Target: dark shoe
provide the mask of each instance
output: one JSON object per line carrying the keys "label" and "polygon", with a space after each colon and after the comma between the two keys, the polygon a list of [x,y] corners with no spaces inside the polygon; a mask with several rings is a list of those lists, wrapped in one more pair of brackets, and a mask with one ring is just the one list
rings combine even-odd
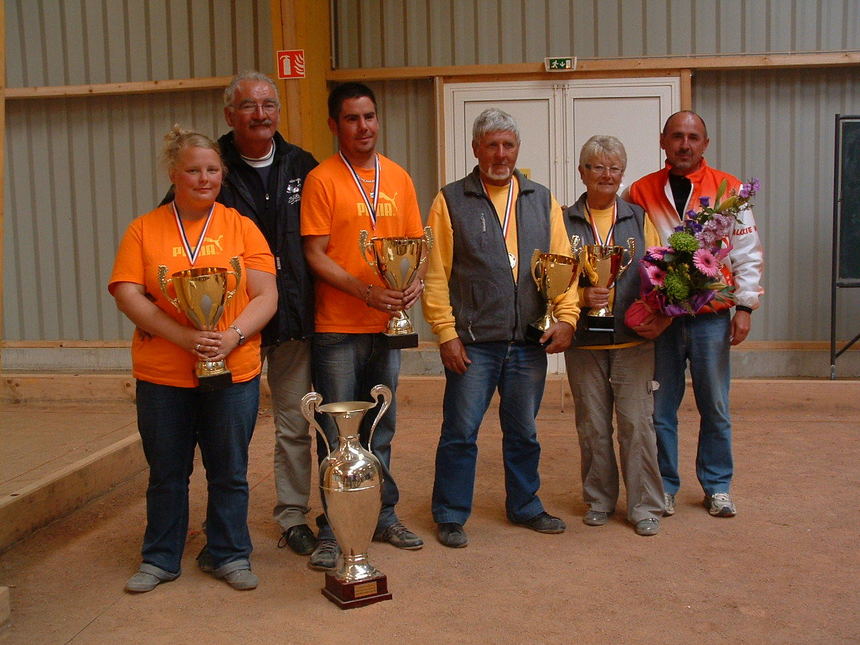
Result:
{"label": "dark shoe", "polygon": [[423,540],[414,533],[405,527],[402,523],[398,521],[382,530],[378,530],[374,533],[373,540],[379,542],[387,542],[398,548],[410,550],[415,550],[423,548]]}
{"label": "dark shoe", "polygon": [[208,551],[208,545],[204,545],[196,557],[197,564],[200,570],[206,573],[212,574],[215,570],[211,555]]}
{"label": "dark shoe", "polygon": [[635,528],[636,535],[645,536],[652,536],[658,534],[660,529],[660,523],[658,518],[646,518],[636,523]]}
{"label": "dark shoe", "polygon": [[663,515],[668,517],[675,514],[675,494],[664,493],[664,510]]}
{"label": "dark shoe", "polygon": [[556,534],[564,532],[566,528],[564,521],[544,511],[528,520],[523,522],[515,522],[515,524],[527,527],[537,532],[549,534]]}
{"label": "dark shoe", "polygon": [[716,493],[712,495],[705,495],[704,501],[704,505],[708,510],[709,514],[716,517],[732,517],[736,515],[736,509],[731,497],[728,493]]}
{"label": "dark shoe", "polygon": [[126,583],[125,590],[130,593],[144,593],[150,591],[163,582],[169,582],[176,579],[180,573],[172,574],[148,563],[143,563],[140,568]]}
{"label": "dark shoe", "polygon": [[258,585],[258,577],[248,568],[234,569],[220,578],[226,581],[234,590],[254,590]]}
{"label": "dark shoe", "polygon": [[467,546],[469,541],[466,533],[462,525],[457,523],[439,523],[437,529],[437,535],[439,542],[448,547],[453,548],[462,548]]}
{"label": "dark shoe", "polygon": [[302,524],[293,526],[283,532],[276,547],[283,548],[288,545],[292,551],[299,555],[308,555],[313,552],[318,541],[307,524]]}
{"label": "dark shoe", "polygon": [[337,565],[337,560],[340,553],[339,547],[335,539],[331,538],[323,538],[318,540],[316,547],[310,557],[308,564],[309,568],[317,570],[334,570]]}
{"label": "dark shoe", "polygon": [[591,526],[602,526],[608,523],[609,513],[601,511],[590,510],[587,511],[582,520],[584,524]]}

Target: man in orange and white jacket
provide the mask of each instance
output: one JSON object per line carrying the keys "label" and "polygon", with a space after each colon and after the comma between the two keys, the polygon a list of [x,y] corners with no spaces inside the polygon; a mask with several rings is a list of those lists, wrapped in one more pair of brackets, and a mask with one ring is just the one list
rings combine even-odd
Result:
{"label": "man in orange and white jacket", "polygon": [[[729,404],[730,368],[729,347],[743,342],[749,333],[752,313],[759,305],[763,260],[762,248],[752,210],[742,210],[729,241],[732,249],[723,261],[724,273],[734,286],[735,312],[731,317],[730,304],[717,303],[692,316],[678,316],[656,340],[655,379],[660,383],[655,398],[654,422],[657,434],[659,463],[666,496],[666,515],[675,514],[675,495],[681,485],[678,470],[678,409],[683,398],[685,386],[685,367],[689,364],[700,420],[696,473],[705,494],[704,503],[710,515],[729,518],[737,513],[730,492],[733,469]],[[660,145],[666,155],[666,167],[634,182],[629,189],[628,200],[644,207],[665,243],[687,210],[696,208],[702,196],[714,202],[719,185],[726,179],[730,190],[738,190],[742,183],[734,176],[708,166],[703,156],[709,142],[705,124],[699,114],[684,110],[669,117],[660,136]],[[642,335],[660,332],[643,327],[635,330]]]}

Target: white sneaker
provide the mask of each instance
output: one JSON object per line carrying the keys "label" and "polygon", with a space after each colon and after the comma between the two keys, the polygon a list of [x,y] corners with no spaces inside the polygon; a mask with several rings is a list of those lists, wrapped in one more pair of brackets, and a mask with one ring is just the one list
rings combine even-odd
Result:
{"label": "white sneaker", "polygon": [[705,495],[704,501],[704,505],[708,510],[709,514],[716,517],[732,517],[736,515],[736,508],[732,501],[731,496],[727,493],[716,493],[713,495]]}
{"label": "white sneaker", "polygon": [[675,514],[675,494],[664,493],[664,508],[663,515],[667,517],[671,516]]}

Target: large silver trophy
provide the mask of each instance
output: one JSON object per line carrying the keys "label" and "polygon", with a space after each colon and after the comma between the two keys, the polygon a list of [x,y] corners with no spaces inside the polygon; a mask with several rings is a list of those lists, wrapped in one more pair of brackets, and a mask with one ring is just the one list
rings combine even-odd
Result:
{"label": "large silver trophy", "polygon": [[[635,238],[628,238],[626,247],[615,245],[606,245],[594,244],[585,246],[582,253],[582,270],[591,286],[613,289],[616,282],[633,261],[635,254]],[[590,331],[601,332],[613,332],[615,328],[615,321],[611,304],[601,308],[592,308],[586,318],[587,327]],[[627,259],[623,261],[626,253]]]}
{"label": "large silver trophy", "polygon": [[[325,512],[341,550],[340,567],[333,573],[327,572],[322,593],[343,610],[390,599],[392,595],[388,590],[386,576],[373,566],[368,559],[368,550],[378,519],[381,503],[382,468],[378,459],[361,445],[359,438],[360,427],[365,413],[381,401],[381,405],[371,427],[368,439],[369,448],[377,424],[390,405],[392,398],[391,390],[383,385],[376,385],[369,391],[374,401],[351,401],[322,404],[322,395],[312,391],[303,397],[301,407],[303,415],[324,440],[329,455],[320,463],[320,486],[325,504]],[[338,446],[332,449],[315,417],[316,412],[329,414],[335,420],[339,435]]]}
{"label": "large silver trophy", "polygon": [[[371,238],[366,230],[360,231],[359,246],[362,258],[375,270],[390,289],[404,290],[417,279],[419,267],[429,259],[429,252],[433,245],[433,237],[431,227],[424,227],[424,236],[419,238],[392,237],[378,238]],[[405,311],[396,311],[390,318],[385,334],[389,348],[399,348],[414,347],[418,346],[418,335]]]}
{"label": "large silver trophy", "polygon": [[540,294],[546,303],[546,309],[543,316],[529,325],[526,330],[527,339],[537,342],[556,320],[554,310],[557,299],[575,285],[580,273],[581,240],[579,236],[571,235],[571,257],[557,254],[543,253],[537,249],[533,252],[531,263],[531,273]]}
{"label": "large silver trophy", "polygon": [[[225,306],[235,294],[241,280],[242,268],[238,257],[233,257],[230,261],[233,271],[217,267],[199,267],[176,272],[167,278],[168,266],[159,264],[157,275],[162,292],[166,299],[185,315],[197,330],[214,330],[223,313]],[[201,360],[197,362],[195,372],[199,382],[199,389],[206,391],[221,389],[232,384],[232,375],[224,361]],[[235,279],[235,287],[230,291],[226,285],[231,274]],[[171,297],[168,289],[172,284],[176,297]]]}

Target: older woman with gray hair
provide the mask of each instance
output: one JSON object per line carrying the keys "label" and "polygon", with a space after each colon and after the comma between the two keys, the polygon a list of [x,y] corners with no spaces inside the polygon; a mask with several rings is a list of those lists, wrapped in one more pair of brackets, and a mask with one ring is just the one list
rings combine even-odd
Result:
{"label": "older woman with gray hair", "polygon": [[[657,460],[656,437],[652,419],[654,356],[653,342],[640,337],[624,323],[625,311],[639,294],[639,272],[634,268],[623,273],[611,289],[581,283],[579,300],[582,312],[573,343],[565,353],[567,372],[575,403],[576,426],[581,450],[581,470],[584,500],[589,507],[582,521],[589,526],[605,526],[614,510],[619,496],[619,477],[613,443],[613,409],[616,417],[622,474],[626,489],[628,521],[633,524],[638,535],[649,536],[658,534],[663,510],[663,487]],[[617,196],[627,161],[624,145],[614,136],[598,135],[587,140],[581,150],[578,170],[587,190],[573,205],[565,209],[564,219],[568,234],[577,234],[586,246],[624,244],[629,237],[636,241],[632,267],[637,266],[646,247],[659,245],[659,236],[642,208],[624,201]],[[588,312],[611,304],[614,315],[614,328],[609,331],[589,329]]]}

